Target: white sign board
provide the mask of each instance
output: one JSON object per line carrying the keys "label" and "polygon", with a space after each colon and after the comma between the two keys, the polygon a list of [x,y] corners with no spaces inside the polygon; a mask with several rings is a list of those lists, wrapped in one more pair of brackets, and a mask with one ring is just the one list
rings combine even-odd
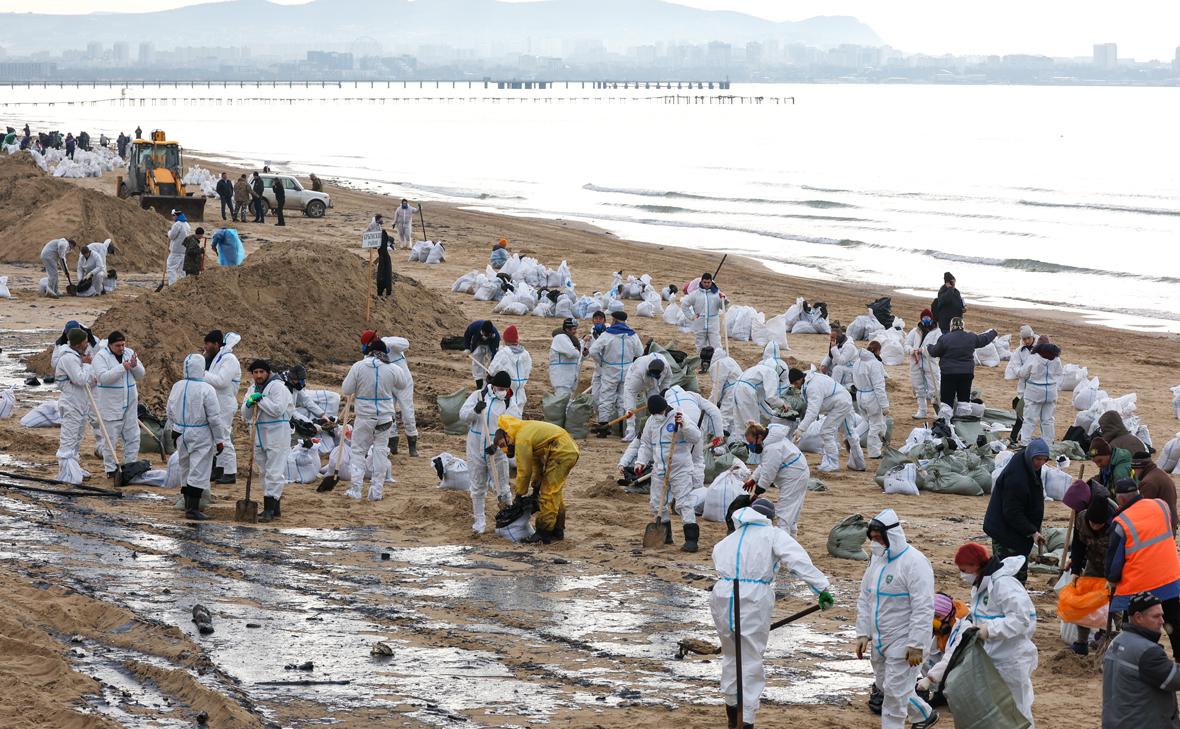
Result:
{"label": "white sign board", "polygon": [[373,249],[380,248],[382,237],[382,233],[379,229],[378,231],[366,232],[362,234],[362,249]]}

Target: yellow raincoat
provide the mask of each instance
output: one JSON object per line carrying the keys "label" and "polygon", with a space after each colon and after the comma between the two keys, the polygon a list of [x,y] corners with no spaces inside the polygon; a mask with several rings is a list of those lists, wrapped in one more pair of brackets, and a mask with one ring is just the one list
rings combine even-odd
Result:
{"label": "yellow raincoat", "polygon": [[579,459],[579,451],[572,437],[563,428],[546,422],[533,420],[525,421],[506,414],[499,417],[497,424],[508,436],[509,442],[514,445],[517,468],[517,479],[514,491],[515,495],[527,495],[538,481],[540,488],[538,501],[540,509],[536,521],[537,531],[552,532],[563,526],[565,512],[563,493],[565,479]]}

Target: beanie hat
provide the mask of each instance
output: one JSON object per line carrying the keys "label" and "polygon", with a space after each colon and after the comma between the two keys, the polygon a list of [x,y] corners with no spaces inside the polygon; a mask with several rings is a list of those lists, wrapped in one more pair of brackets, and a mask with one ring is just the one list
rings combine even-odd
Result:
{"label": "beanie hat", "polygon": [[668,409],[668,405],[665,399],[658,395],[651,395],[647,401],[647,409],[649,414],[654,415],[659,415],[665,413]]}
{"label": "beanie hat", "polygon": [[1112,451],[1111,447],[1103,437],[1096,437],[1091,440],[1089,453],[1090,457],[1099,456],[1108,456],[1112,455]]}
{"label": "beanie hat", "polygon": [[990,555],[985,547],[975,542],[968,542],[960,547],[956,552],[954,561],[957,566],[964,567],[979,567],[987,563],[990,559]]}
{"label": "beanie hat", "polygon": [[1115,489],[1116,493],[1121,494],[1137,493],[1139,489],[1138,483],[1132,478],[1124,478],[1118,480],[1115,485]]}
{"label": "beanie hat", "polygon": [[617,311],[611,312],[611,315],[616,321],[623,322],[627,321],[628,316],[626,311],[619,310]]}
{"label": "beanie hat", "polygon": [[120,331],[117,330],[112,332],[108,335],[107,340],[108,344],[113,344],[119,342],[126,341],[125,335]]}
{"label": "beanie hat", "polygon": [[577,328],[578,324],[577,320],[573,318],[565,318],[562,324],[562,328],[568,328],[572,327]]}
{"label": "beanie hat", "polygon": [[1131,596],[1128,606],[1128,613],[1133,614],[1143,612],[1153,607],[1162,603],[1161,599],[1149,592],[1141,592]]}
{"label": "beanie hat", "polygon": [[663,358],[657,356],[650,361],[647,368],[647,373],[662,373],[665,368],[665,362]]}
{"label": "beanie hat", "polygon": [[1105,524],[1110,520],[1110,508],[1107,499],[1103,498],[1095,498],[1086,510],[1086,520],[1092,523]]}
{"label": "beanie hat", "polygon": [[1062,500],[1070,509],[1076,512],[1084,510],[1093,498],[1091,486],[1086,482],[1076,479],[1067,489]]}
{"label": "beanie hat", "polygon": [[518,343],[519,339],[518,331],[516,325],[511,325],[505,329],[502,335],[504,342],[510,344],[514,344]]}
{"label": "beanie hat", "polygon": [[772,520],[775,518],[776,511],[774,503],[765,498],[758,498],[749,506],[754,510]]}
{"label": "beanie hat", "polygon": [[377,332],[373,330],[365,330],[361,335],[360,340],[362,345],[366,346],[372,343],[377,337]]}
{"label": "beanie hat", "polygon": [[1034,338],[1036,336],[1031,326],[1026,324],[1020,327],[1020,339]]}
{"label": "beanie hat", "polygon": [[921,310],[919,318],[921,319],[925,318],[929,318],[933,319],[933,315],[932,311],[928,308]]}
{"label": "beanie hat", "polygon": [[87,336],[85,332],[80,328],[74,328],[69,330],[66,335],[69,345],[74,346],[87,340]]}
{"label": "beanie hat", "polygon": [[944,283],[950,283],[956,280],[951,272],[947,271],[948,272],[944,272],[943,279],[944,277]]}
{"label": "beanie hat", "polygon": [[945,619],[950,617],[954,612],[954,604],[951,597],[943,593],[936,593],[934,597],[934,610],[936,618]]}
{"label": "beanie hat", "polygon": [[805,377],[803,371],[797,368],[790,368],[788,375],[788,382],[793,383]]}
{"label": "beanie hat", "polygon": [[255,370],[263,370],[267,372],[272,372],[271,364],[268,360],[262,359],[254,359],[249,366],[249,371],[253,372]]}
{"label": "beanie hat", "polygon": [[214,329],[204,336],[204,341],[208,343],[214,343],[220,346],[224,344],[224,336],[221,330]]}
{"label": "beanie hat", "polygon": [[512,378],[508,372],[502,370],[497,372],[492,376],[491,381],[492,386],[503,388],[510,388],[512,383]]}
{"label": "beanie hat", "polygon": [[1146,452],[1137,452],[1133,454],[1131,464],[1132,468],[1138,471],[1146,468],[1153,463],[1150,453]]}

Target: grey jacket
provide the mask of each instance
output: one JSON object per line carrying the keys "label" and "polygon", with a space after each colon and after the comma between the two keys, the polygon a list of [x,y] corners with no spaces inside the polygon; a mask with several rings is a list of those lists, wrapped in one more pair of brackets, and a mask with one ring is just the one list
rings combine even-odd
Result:
{"label": "grey jacket", "polygon": [[1103,660],[1103,690],[1102,729],[1180,729],[1175,691],[1180,690],[1180,666],[1172,662],[1158,642],[1160,634],[1128,624],[1112,642]]}
{"label": "grey jacket", "polygon": [[933,344],[926,346],[930,355],[939,358],[940,371],[945,374],[973,374],[975,363],[975,350],[983,347],[992,342],[998,333],[992,328],[980,334],[964,331],[952,331],[944,334]]}

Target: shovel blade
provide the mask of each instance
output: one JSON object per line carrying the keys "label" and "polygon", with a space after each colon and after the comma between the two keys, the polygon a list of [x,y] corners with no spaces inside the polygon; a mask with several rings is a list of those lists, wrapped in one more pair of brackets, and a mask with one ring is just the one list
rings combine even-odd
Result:
{"label": "shovel blade", "polygon": [[663,523],[657,521],[648,524],[645,528],[643,539],[643,546],[645,549],[656,548],[662,545],[665,540],[666,528]]}
{"label": "shovel blade", "polygon": [[251,523],[256,523],[258,514],[258,502],[251,500],[242,499],[235,502],[235,521]]}
{"label": "shovel blade", "polygon": [[325,477],[317,488],[316,491],[320,493],[334,490],[339,481],[338,476],[333,474]]}
{"label": "shovel blade", "polygon": [[112,476],[113,486],[116,488],[120,488],[127,484],[124,478],[123,470],[121,466],[117,466]]}

